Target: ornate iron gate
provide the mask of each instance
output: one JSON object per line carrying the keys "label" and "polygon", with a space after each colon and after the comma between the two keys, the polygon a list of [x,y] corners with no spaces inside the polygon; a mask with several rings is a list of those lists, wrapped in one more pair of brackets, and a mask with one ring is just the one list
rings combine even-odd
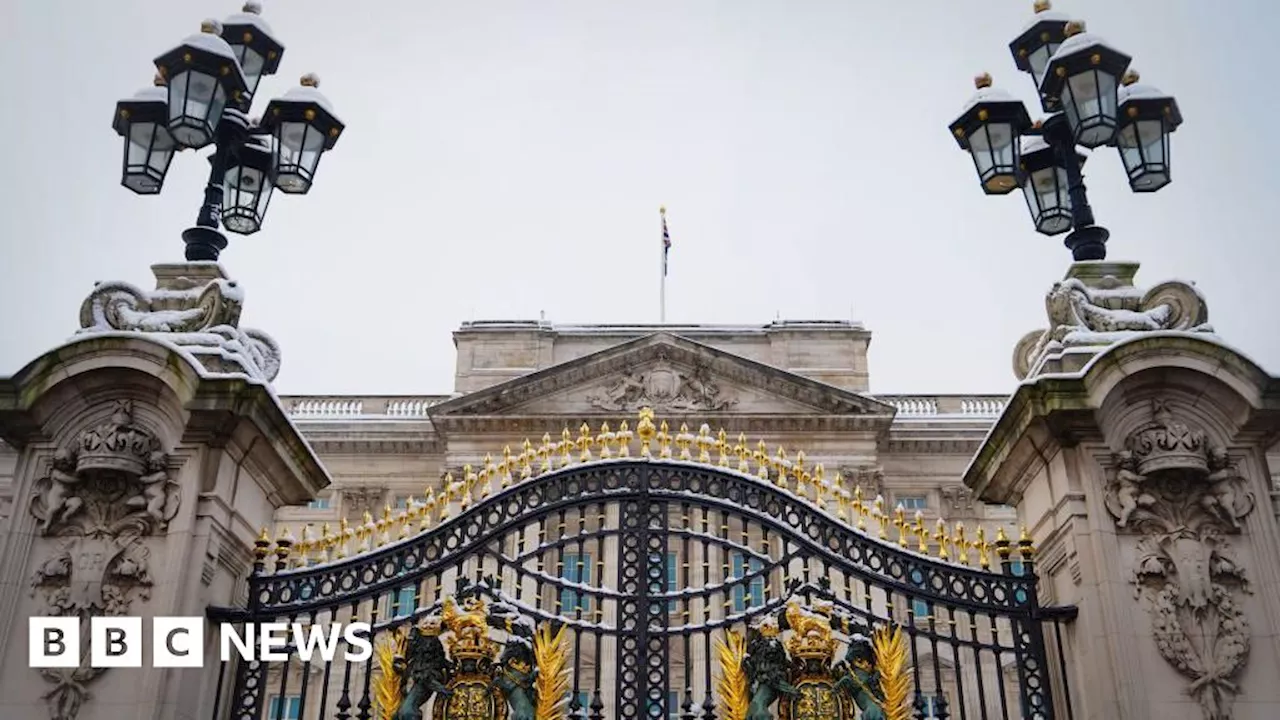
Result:
{"label": "ornate iron gate", "polygon": [[[894,717],[889,686],[898,672],[911,718],[1070,718],[1059,623],[1071,609],[1038,607],[1031,543],[940,526],[935,529],[825,478],[820,470],[709,436],[676,435],[675,459],[665,431],[651,451],[652,418],[641,415],[639,454],[632,456],[627,431],[549,442],[485,466],[408,512],[299,542],[259,540],[247,610],[211,609],[211,618],[257,627],[267,622],[372,623],[375,654],[364,663],[297,659],[276,663],[240,662],[221,669],[213,720],[410,720],[547,720],[549,684],[548,647],[566,664],[561,715],[600,720],[702,720],[777,717],[812,720]],[[890,667],[884,651],[898,628],[900,666]],[[1054,628],[1054,665],[1044,635],[1045,622]]]}

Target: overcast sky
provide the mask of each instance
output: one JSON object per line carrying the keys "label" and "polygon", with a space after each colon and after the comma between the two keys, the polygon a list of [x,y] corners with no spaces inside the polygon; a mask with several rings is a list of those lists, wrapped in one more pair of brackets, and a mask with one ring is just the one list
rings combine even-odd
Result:
{"label": "overcast sky", "polygon": [[[1022,334],[1044,325],[1043,293],[1070,264],[1061,240],[1034,233],[1021,195],[987,198],[947,130],[984,69],[1006,90],[1032,101],[1031,80],[1013,67],[1007,44],[1032,15],[1031,0],[526,2],[265,0],[264,16],[286,48],[280,73],[264,81],[255,110],[312,70],[348,127],[307,197],[276,195],[260,234],[232,237],[222,264],[247,290],[243,324],[269,331],[285,349],[278,389],[285,393],[430,393],[451,391],[455,357],[450,332],[465,320],[503,318],[585,323],[658,321],[659,204],[667,204],[671,233],[668,321],[758,324],[783,319],[860,319],[871,331],[872,392],[1007,392],[1013,388],[1010,351]],[[151,83],[154,58],[197,30],[201,20],[238,11],[235,0],[8,0],[0,5],[0,141],[5,165],[0,210],[0,375],[13,372],[75,331],[79,305],[95,280],[121,279],[152,288],[151,263],[182,260],[180,232],[195,219],[209,165],[190,152],[176,157],[162,196],[137,197],[118,185],[121,144],[110,127],[115,101]],[[1153,196],[1130,194],[1115,150],[1099,149],[1085,168],[1098,222],[1111,230],[1110,257],[1142,261],[1139,284],[1186,277],[1201,286],[1220,334],[1273,372],[1280,369],[1280,244],[1275,231],[1280,132],[1271,50],[1280,4],[1260,1],[1059,0],[1054,8],[1088,20],[1089,29],[1132,55],[1146,82],[1175,95],[1187,123],[1173,136],[1173,184]]]}

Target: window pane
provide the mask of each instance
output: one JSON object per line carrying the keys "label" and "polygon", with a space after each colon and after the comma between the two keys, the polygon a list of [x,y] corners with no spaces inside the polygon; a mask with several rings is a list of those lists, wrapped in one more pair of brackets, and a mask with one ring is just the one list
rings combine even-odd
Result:
{"label": "window pane", "polygon": [[[581,583],[586,584],[590,577],[591,558],[590,554],[582,553],[564,553],[562,559],[561,578],[570,583]],[[561,613],[567,615],[575,614],[579,609],[585,615],[590,611],[590,598],[585,594],[568,588],[561,590],[560,599]]]}

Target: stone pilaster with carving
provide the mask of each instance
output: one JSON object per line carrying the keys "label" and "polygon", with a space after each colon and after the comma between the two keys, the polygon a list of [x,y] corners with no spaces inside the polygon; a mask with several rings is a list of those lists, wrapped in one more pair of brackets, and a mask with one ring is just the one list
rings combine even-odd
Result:
{"label": "stone pilaster with carving", "polygon": [[[135,420],[132,401],[115,401],[108,419],[77,434],[70,443],[57,450],[45,477],[37,481],[29,512],[38,520],[38,534],[57,541],[53,553],[37,566],[29,580],[31,597],[37,598],[43,615],[80,618],[83,633],[88,633],[90,616],[118,616],[130,614],[135,602],[149,600],[152,584],[149,550],[143,538],[165,532],[181,501],[178,485],[170,479],[169,458],[157,436]],[[54,686],[44,695],[54,720],[74,720],[89,695],[89,684],[103,674],[104,669],[87,667],[83,657],[79,668],[42,668],[40,675]]]}
{"label": "stone pilaster with carving", "polygon": [[1153,636],[1161,656],[1190,681],[1186,691],[1199,701],[1205,720],[1227,720],[1232,717],[1232,703],[1239,690],[1236,680],[1249,655],[1251,629],[1241,606],[1241,595],[1251,593],[1247,574],[1233,552],[1228,538],[1241,532],[1243,519],[1254,509],[1255,499],[1226,449],[1210,444],[1204,431],[1180,420],[1168,401],[1153,400],[1151,420],[1128,434],[1124,449],[1116,455],[1104,501],[1121,532],[1140,535],[1131,578],[1137,599],[1143,601],[1152,619]]}

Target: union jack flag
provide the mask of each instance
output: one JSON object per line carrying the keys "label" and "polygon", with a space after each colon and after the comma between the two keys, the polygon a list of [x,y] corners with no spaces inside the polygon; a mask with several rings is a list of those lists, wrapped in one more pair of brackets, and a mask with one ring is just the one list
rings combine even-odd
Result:
{"label": "union jack flag", "polygon": [[670,237],[665,214],[665,208],[661,208],[660,212],[662,219],[662,232],[663,254],[662,271],[664,278],[667,274],[668,261],[667,258],[672,243]]}

